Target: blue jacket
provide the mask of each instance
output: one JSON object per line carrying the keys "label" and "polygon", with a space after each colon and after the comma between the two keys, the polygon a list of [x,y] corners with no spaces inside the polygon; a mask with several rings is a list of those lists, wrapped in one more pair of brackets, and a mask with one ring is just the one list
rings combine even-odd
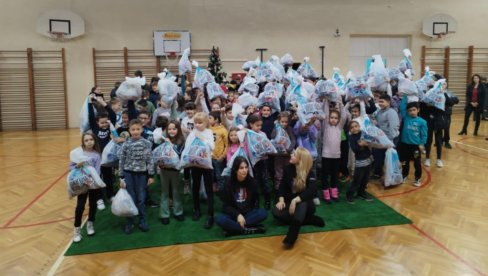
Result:
{"label": "blue jacket", "polygon": [[403,127],[401,135],[401,142],[412,145],[425,145],[427,141],[427,122],[419,116],[415,117],[410,116],[407,111],[407,98],[405,95],[402,99],[400,106],[400,112],[403,119]]}

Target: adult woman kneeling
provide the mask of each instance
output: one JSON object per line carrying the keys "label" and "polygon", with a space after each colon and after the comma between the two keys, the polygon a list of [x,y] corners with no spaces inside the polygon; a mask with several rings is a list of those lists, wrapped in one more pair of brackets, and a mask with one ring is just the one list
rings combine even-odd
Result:
{"label": "adult woman kneeling", "polygon": [[284,170],[284,175],[279,187],[279,200],[272,212],[276,219],[289,225],[288,233],[283,241],[283,245],[287,248],[292,248],[297,238],[302,225],[314,225],[320,227],[324,227],[325,223],[323,219],[315,215],[315,206],[312,199],[316,196],[317,187],[315,183],[310,180],[310,172],[313,164],[313,160],[308,150],[302,147],[298,147],[292,154],[290,160],[290,164]]}
{"label": "adult woman kneeling", "polygon": [[235,158],[231,170],[231,175],[229,180],[224,187],[224,192],[222,197],[223,203],[223,213],[216,216],[216,222],[224,231],[225,236],[248,234],[264,233],[265,229],[259,224],[267,218],[267,211],[258,207],[258,197],[257,186],[254,180],[249,173],[249,164],[245,158],[240,156]]}

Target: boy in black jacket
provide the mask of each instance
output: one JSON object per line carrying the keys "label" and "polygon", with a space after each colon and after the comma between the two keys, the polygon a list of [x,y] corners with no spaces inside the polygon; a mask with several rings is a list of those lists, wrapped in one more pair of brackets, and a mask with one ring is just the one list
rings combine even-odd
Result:
{"label": "boy in black jacket", "polygon": [[[111,122],[114,126],[116,122],[116,115],[109,105],[105,102],[101,96],[98,96],[94,93],[91,94],[92,101],[88,103],[88,114],[89,118],[90,128],[97,138],[98,143],[102,152],[106,145],[110,142],[111,138],[111,133],[110,124]],[[106,185],[105,189],[107,199],[111,199],[114,195],[113,186],[113,167],[107,167],[101,166],[101,173],[103,181]],[[100,194],[97,203],[97,208],[101,210],[105,209],[105,206],[103,198],[103,194]],[[95,102],[99,105],[103,107],[106,112],[100,112],[95,116],[94,108],[93,104]]]}

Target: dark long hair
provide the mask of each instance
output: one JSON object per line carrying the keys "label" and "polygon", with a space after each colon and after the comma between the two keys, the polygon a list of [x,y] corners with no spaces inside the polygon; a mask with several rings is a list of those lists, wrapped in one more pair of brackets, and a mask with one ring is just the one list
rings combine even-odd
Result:
{"label": "dark long hair", "polygon": [[248,173],[244,181],[242,181],[246,184],[244,185],[247,186],[251,183],[252,179],[250,175],[249,170],[252,169],[250,166],[249,162],[245,158],[241,156],[237,156],[234,160],[231,170],[230,182],[233,188],[239,185],[236,184],[239,182],[237,178],[237,172],[239,168],[242,163],[246,163],[248,167]]}
{"label": "dark long hair", "polygon": [[480,76],[482,75],[477,74],[473,74],[473,77],[472,75],[471,81],[469,85],[472,87],[474,87],[475,83],[474,82],[474,77],[477,76],[479,80],[479,83],[477,84],[481,84],[482,77]]}
{"label": "dark long hair", "polygon": [[[166,135],[171,142],[172,143],[178,145],[184,144],[185,140],[182,131],[180,123],[178,120],[170,120],[170,121],[167,125],[166,131]],[[170,137],[168,133],[168,129],[170,124],[174,124],[177,130],[177,133],[175,137]]]}

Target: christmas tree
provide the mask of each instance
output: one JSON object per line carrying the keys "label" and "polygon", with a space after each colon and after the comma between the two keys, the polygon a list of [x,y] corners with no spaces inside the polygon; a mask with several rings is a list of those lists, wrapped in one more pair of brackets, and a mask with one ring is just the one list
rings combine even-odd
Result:
{"label": "christmas tree", "polygon": [[219,49],[218,47],[213,46],[212,49],[211,53],[209,57],[208,70],[214,77],[217,83],[222,83],[224,79],[225,79],[227,75],[226,73],[222,71],[223,69],[220,58]]}

